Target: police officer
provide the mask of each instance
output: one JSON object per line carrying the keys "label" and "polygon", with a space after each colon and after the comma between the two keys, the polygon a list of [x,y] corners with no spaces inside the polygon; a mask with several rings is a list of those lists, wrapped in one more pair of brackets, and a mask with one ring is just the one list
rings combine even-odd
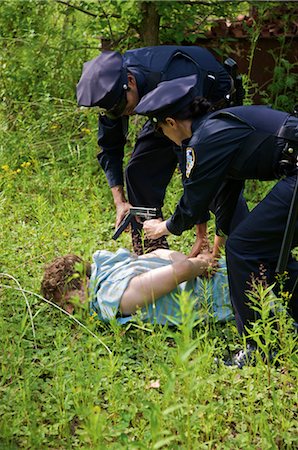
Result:
{"label": "police officer", "polygon": [[[160,81],[174,79],[192,74],[197,74],[197,88],[200,95],[204,95],[217,108],[223,106],[226,98],[231,96],[233,89],[233,83],[229,74],[206,49],[198,47],[174,46],[161,46],[129,50],[123,56],[115,51],[106,51],[84,65],[82,75],[77,87],[78,105],[88,107],[99,106],[102,113],[99,118],[98,143],[102,149],[97,158],[105,173],[113,195],[117,215],[116,228],[131,206],[162,207],[167,186],[177,165],[177,147],[169,139],[156,133],[150,122],[146,123],[139,134],[133,153],[126,169],[127,200],[124,191],[124,183],[122,166],[128,126],[128,117],[135,113],[135,108],[141,98],[157,86]],[[209,216],[199,218],[201,225],[197,225],[198,240],[193,252],[197,255],[206,228],[205,223]],[[167,247],[165,237],[153,242],[145,242],[145,247],[151,250],[157,247]],[[133,235],[134,249],[138,254],[142,253],[140,236],[136,229],[136,223]],[[245,202],[241,198],[235,220],[240,221],[247,211]]]}
{"label": "police officer", "polygon": [[[225,179],[227,191],[230,185],[235,194],[235,183],[240,183],[248,179],[271,180],[279,180],[268,194],[231,233],[229,226],[229,213],[224,209],[233,209],[237,199],[237,195],[229,197],[229,204],[225,204],[223,196],[218,206],[221,213],[218,221],[217,234],[230,234],[226,244],[226,252],[230,293],[235,311],[237,326],[241,334],[246,332],[246,327],[255,320],[255,314],[248,302],[246,291],[252,287],[252,277],[265,280],[268,286],[275,282],[276,267],[297,180],[298,128],[298,118],[287,113],[271,109],[265,106],[242,106],[224,109],[214,112],[207,112],[210,105],[205,99],[197,96],[196,75],[177,80],[160,83],[157,88],[145,96],[136,108],[137,114],[147,114],[162,132],[180,146],[186,160],[186,164],[183,195],[172,217],[166,221],[151,220],[144,223],[144,231],[151,238],[156,238],[170,233],[179,235],[185,230],[193,226],[199,216],[204,214],[211,200]],[[288,278],[285,284],[285,290],[293,293],[289,303],[289,310],[294,319],[298,322],[298,262],[291,255],[287,263]],[[298,222],[296,217],[293,228],[291,249],[298,245]],[[246,362],[247,354],[241,351],[234,360],[240,367]],[[251,352],[253,348],[251,343],[247,351]]]}

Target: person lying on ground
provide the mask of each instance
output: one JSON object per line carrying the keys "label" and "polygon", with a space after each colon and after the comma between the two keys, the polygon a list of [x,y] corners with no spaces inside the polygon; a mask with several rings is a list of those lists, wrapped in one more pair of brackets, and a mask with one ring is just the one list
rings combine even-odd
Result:
{"label": "person lying on ground", "polygon": [[44,297],[55,302],[71,314],[74,310],[73,299],[78,299],[82,302],[89,301],[90,313],[102,321],[108,322],[116,318],[117,322],[123,324],[133,319],[137,315],[143,322],[176,325],[182,322],[181,298],[185,295],[194,306],[194,310],[198,312],[202,306],[217,320],[221,321],[230,320],[233,316],[228,291],[228,284],[223,260],[219,261],[218,268],[212,277],[205,277],[215,260],[210,253],[201,254],[193,258],[189,258],[180,252],[163,249],[159,249],[145,255],[137,256],[124,249],[120,249],[116,253],[104,250],[94,252],[92,265],[75,255],[71,254],[57,258],[46,267],[41,286],[41,290]]}

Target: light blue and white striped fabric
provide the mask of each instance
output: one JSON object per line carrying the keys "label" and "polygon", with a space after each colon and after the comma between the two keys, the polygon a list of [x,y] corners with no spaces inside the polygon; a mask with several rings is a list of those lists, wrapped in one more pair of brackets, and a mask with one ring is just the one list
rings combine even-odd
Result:
{"label": "light blue and white striped fabric", "polygon": [[[119,313],[119,306],[121,298],[131,279],[135,276],[153,269],[171,264],[169,260],[153,256],[149,258],[135,256],[125,249],[120,249],[115,253],[108,251],[97,251],[93,256],[92,273],[90,283],[90,304],[91,314],[96,315],[100,320],[108,322],[114,317],[121,325],[132,320],[135,316],[122,317]],[[173,325],[181,322],[181,308],[179,296],[182,292],[187,292],[189,300],[195,304],[195,310],[200,314],[206,314],[206,311],[218,321],[230,320],[233,316],[232,308],[230,303],[226,270],[224,260],[222,260],[219,269],[211,280],[197,278],[192,281],[181,283],[174,291],[156,300],[138,312],[138,316],[144,322]]]}

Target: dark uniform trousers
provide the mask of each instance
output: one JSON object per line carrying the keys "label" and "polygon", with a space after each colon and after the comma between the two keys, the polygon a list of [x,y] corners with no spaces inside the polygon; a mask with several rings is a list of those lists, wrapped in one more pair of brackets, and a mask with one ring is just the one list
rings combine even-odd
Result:
{"label": "dark uniform trousers", "polygon": [[[247,294],[252,288],[251,284],[252,276],[261,279],[265,277],[268,286],[275,282],[275,271],[283,238],[297,176],[297,171],[293,174],[279,181],[269,193],[231,233],[226,244],[226,253],[230,290],[231,298],[235,311],[237,326],[240,333],[244,333],[247,325],[257,319],[254,311],[249,305]],[[284,287],[285,291],[291,292],[296,282],[298,275],[298,262],[291,256],[287,265],[288,278]],[[298,323],[298,289],[297,284],[289,303],[289,310],[294,319]],[[292,247],[298,246],[298,223],[297,221]],[[278,295],[279,287],[277,282],[274,291]]]}

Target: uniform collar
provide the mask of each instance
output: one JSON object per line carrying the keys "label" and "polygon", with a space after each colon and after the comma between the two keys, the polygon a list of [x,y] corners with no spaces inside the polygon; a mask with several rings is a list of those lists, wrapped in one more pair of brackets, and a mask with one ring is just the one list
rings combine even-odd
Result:
{"label": "uniform collar", "polygon": [[201,124],[206,118],[206,113],[205,115],[195,118],[192,122],[191,128],[192,134],[192,136]]}

